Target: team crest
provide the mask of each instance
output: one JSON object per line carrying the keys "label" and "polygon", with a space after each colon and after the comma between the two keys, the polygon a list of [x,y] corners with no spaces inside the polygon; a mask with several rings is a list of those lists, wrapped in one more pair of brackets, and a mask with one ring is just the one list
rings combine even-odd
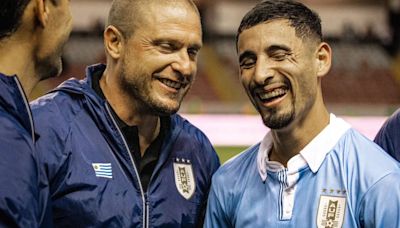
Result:
{"label": "team crest", "polygon": [[194,193],[195,191],[196,186],[192,167],[190,160],[176,158],[173,165],[174,165],[174,170],[175,182],[178,192],[186,199],[190,199]]}
{"label": "team crest", "polygon": [[346,199],[345,197],[335,196],[331,196],[321,195],[320,198],[318,209],[317,222],[317,227],[320,228],[338,228],[342,227],[345,215]]}

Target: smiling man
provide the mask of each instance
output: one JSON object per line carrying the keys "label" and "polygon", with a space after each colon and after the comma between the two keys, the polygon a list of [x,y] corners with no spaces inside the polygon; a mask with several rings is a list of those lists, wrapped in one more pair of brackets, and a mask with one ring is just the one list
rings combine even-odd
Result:
{"label": "smiling man", "polygon": [[190,227],[201,226],[212,175],[219,166],[219,160],[207,137],[198,129],[176,114],[184,97],[194,81],[198,52],[202,45],[202,39],[200,19],[196,6],[189,0],[160,1],[156,0],[114,0],[104,33],[104,42],[108,65],[97,64],[87,68],[86,78],[80,81],[72,79],[65,82],[49,94],[33,102],[32,107],[40,138],[37,146],[41,159],[42,183],[46,188],[50,205],[48,213],[57,227]]}
{"label": "smiling man", "polygon": [[257,4],[243,19],[238,29],[237,42],[241,81],[251,101],[260,114],[265,125],[271,129],[261,141],[225,164],[214,174],[208,202],[205,227],[213,228],[238,227],[242,228],[279,227],[400,227],[400,219],[398,215],[400,208],[400,173],[398,164],[377,146],[353,129],[343,120],[328,112],[324,104],[321,88],[321,79],[330,71],[331,61],[331,47],[323,41],[319,16],[301,3],[288,0],[268,0]]}

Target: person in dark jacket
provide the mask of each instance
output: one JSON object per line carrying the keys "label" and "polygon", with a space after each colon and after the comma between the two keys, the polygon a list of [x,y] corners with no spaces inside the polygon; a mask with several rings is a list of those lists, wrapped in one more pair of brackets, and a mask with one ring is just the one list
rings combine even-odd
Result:
{"label": "person in dark jacket", "polygon": [[36,138],[30,109],[26,96],[39,81],[59,74],[61,70],[61,50],[66,41],[71,30],[71,17],[68,0],[1,0],[0,6],[0,127],[0,227],[38,227],[41,216],[39,190],[39,171],[34,146]]}
{"label": "person in dark jacket", "polygon": [[201,227],[212,175],[219,166],[219,160],[209,140],[200,130],[176,113],[183,98],[193,83],[196,72],[197,56],[202,45],[200,17],[195,5],[189,0],[158,1],[154,0],[113,0],[104,34],[104,41],[108,65],[99,64],[87,67],[86,79],[80,80],[72,79],[68,80],[51,92],[31,103],[40,138],[37,145],[41,161],[40,167],[43,174],[42,185],[46,187],[49,209],[45,218],[51,219],[56,227]]}
{"label": "person in dark jacket", "polygon": [[376,136],[375,137],[374,142],[378,144],[380,146],[390,155],[398,161],[400,161],[400,127],[399,129],[400,123],[400,109],[398,109],[389,117],[381,127]]}

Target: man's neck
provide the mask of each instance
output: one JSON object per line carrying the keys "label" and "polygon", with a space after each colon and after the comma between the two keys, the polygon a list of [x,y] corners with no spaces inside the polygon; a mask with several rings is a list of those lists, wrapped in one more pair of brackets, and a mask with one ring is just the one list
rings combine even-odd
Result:
{"label": "man's neck", "polygon": [[291,158],[295,156],[308,144],[329,124],[329,114],[325,108],[318,113],[311,115],[299,120],[286,128],[281,130],[272,130],[273,141],[273,145],[271,150],[269,154],[269,160],[274,161],[278,161],[286,167],[288,162]]}
{"label": "man's neck", "polygon": [[123,91],[114,80],[110,80],[111,77],[118,78],[110,75],[106,68],[100,80],[100,87],[107,101],[111,106],[116,114],[126,125],[131,126],[137,126],[138,130],[140,148],[142,157],[148,147],[157,137],[160,131],[160,117],[149,112],[145,110],[141,110],[137,102],[130,96]]}
{"label": "man's neck", "polygon": [[2,53],[0,56],[0,73],[10,76],[17,75],[19,80],[23,87],[26,94],[29,95],[34,87],[39,81],[35,74],[35,64],[33,60],[32,47],[31,42],[21,41],[12,37],[7,37],[0,41],[0,53]]}

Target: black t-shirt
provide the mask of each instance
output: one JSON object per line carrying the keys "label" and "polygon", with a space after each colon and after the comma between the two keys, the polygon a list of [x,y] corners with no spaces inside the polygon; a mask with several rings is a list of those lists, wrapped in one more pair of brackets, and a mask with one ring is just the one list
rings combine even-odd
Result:
{"label": "black t-shirt", "polygon": [[[149,146],[146,150],[143,156],[141,156],[140,149],[138,130],[137,126],[129,126],[119,118],[111,107],[111,112],[127,143],[129,148],[130,152],[133,156],[135,164],[139,173],[141,183],[144,191],[146,191],[152,174],[155,168],[158,161],[162,145],[165,137],[170,127],[170,117],[160,117],[160,130],[159,134],[153,142]],[[98,71],[93,74],[93,79],[92,87],[97,94],[104,99],[106,99],[100,87],[99,81],[102,75],[103,71]]]}

